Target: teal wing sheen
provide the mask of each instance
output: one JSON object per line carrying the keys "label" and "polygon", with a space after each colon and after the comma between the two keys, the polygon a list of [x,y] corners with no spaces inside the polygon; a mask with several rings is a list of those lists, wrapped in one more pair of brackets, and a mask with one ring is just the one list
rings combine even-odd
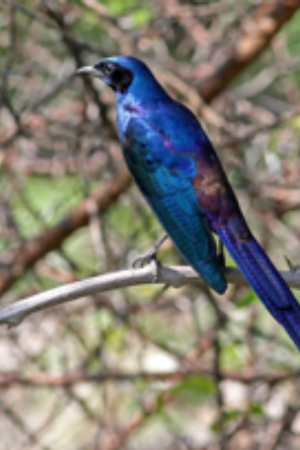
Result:
{"label": "teal wing sheen", "polygon": [[226,281],[217,254],[216,245],[206,221],[200,211],[192,180],[196,173],[196,168],[192,155],[178,152],[172,147],[169,139],[164,133],[145,120],[132,118],[129,123],[124,133],[123,146],[124,157],[130,170],[134,177],[137,184],[161,223],[184,258],[202,277],[212,288],[221,293],[226,290]]}

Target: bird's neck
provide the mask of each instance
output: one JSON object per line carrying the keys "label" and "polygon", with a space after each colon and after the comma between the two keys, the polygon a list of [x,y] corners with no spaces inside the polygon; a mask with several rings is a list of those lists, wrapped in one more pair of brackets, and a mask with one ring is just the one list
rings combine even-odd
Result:
{"label": "bird's neck", "polygon": [[137,117],[141,118],[150,114],[155,111],[156,112],[162,104],[171,100],[167,93],[163,89],[154,79],[155,83],[150,86],[140,86],[139,90],[137,85],[134,89],[130,89],[124,94],[117,92],[117,117],[120,137],[122,143],[124,133],[131,118]]}
{"label": "bird's neck", "polygon": [[142,116],[145,108],[133,97],[129,95],[123,95],[117,94],[117,120],[119,132],[120,140],[123,145],[123,137],[130,119],[136,115],[140,114]]}
{"label": "bird's neck", "polygon": [[171,98],[169,96],[155,78],[151,76],[151,77],[134,80],[132,84],[125,93],[117,92],[117,102],[121,104],[139,104],[146,108],[150,108],[158,102],[164,101]]}

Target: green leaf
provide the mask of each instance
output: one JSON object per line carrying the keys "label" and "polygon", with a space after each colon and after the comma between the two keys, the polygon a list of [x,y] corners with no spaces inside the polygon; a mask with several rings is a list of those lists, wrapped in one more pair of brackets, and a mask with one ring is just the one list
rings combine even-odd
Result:
{"label": "green leaf", "polygon": [[258,299],[255,293],[250,289],[246,291],[244,296],[238,299],[237,300],[235,303],[236,307],[239,308],[245,308],[249,306]]}
{"label": "green leaf", "polygon": [[251,404],[249,409],[251,414],[261,417],[265,417],[265,411],[261,404],[254,403],[252,404]]}
{"label": "green leaf", "polygon": [[202,376],[192,376],[187,378],[177,385],[173,390],[174,394],[179,396],[185,401],[189,403],[198,403],[199,401],[208,399],[214,396],[216,388],[214,381],[209,378]]}

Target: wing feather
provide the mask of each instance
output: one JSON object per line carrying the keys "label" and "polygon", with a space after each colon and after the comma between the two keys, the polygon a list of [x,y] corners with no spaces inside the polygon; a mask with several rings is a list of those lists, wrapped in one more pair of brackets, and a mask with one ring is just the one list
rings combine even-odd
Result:
{"label": "wing feather", "polygon": [[194,163],[190,155],[172,155],[167,137],[142,120],[132,119],[129,124],[124,135],[124,143],[123,148],[125,160],[139,187],[161,223],[182,255],[212,288],[221,293],[226,289],[226,283],[221,265],[218,258],[215,241],[205,219],[201,213],[191,180],[191,176],[195,171]]}

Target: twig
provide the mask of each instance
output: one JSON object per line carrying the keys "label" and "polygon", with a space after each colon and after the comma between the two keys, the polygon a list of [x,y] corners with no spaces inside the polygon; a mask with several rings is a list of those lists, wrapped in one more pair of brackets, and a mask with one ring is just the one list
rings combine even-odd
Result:
{"label": "twig", "polygon": [[[144,284],[152,284],[157,270],[155,263],[146,266],[140,269],[129,269],[102,275],[80,281],[49,290],[27,298],[10,305],[3,306],[0,310],[0,324],[6,324],[13,326],[20,324],[25,317],[35,312],[43,310],[56,305],[101,292]],[[193,282],[203,284],[203,280],[190,267],[186,266],[167,267],[158,265],[158,271],[157,284],[165,284],[176,288],[188,283]],[[226,268],[226,277],[228,282],[236,284],[248,284],[238,269],[230,268]],[[296,272],[282,271],[281,274],[290,287],[300,289],[300,275]]]}
{"label": "twig", "polygon": [[[172,371],[142,371],[134,372],[110,371],[106,372],[86,371],[78,371],[55,374],[44,371],[33,373],[26,375],[16,372],[0,372],[0,387],[3,388],[19,385],[38,388],[50,387],[48,388],[69,387],[84,383],[95,383],[97,384],[109,382],[125,383],[129,381],[133,382],[141,379],[153,382],[158,382],[165,381],[175,383],[188,377],[203,376],[215,379],[215,372],[213,369],[197,367],[198,368],[182,368]],[[280,371],[276,373],[270,372],[259,372],[248,368],[243,371],[233,370],[223,370],[220,372],[222,379],[228,379],[247,384],[264,383],[274,386],[290,380],[299,379],[300,374],[299,370],[290,370]]]}
{"label": "twig", "polygon": [[210,55],[210,62],[204,70],[202,64],[194,71],[199,80],[198,90],[203,99],[208,102],[210,101],[220,93],[253,61],[268,47],[271,41],[283,25],[288,22],[300,7],[299,0],[290,0],[274,1],[266,0],[254,11],[248,24],[243,22],[240,28],[239,36],[236,40],[236,45],[227,52],[223,49],[224,59],[220,58],[220,52],[214,55]]}

